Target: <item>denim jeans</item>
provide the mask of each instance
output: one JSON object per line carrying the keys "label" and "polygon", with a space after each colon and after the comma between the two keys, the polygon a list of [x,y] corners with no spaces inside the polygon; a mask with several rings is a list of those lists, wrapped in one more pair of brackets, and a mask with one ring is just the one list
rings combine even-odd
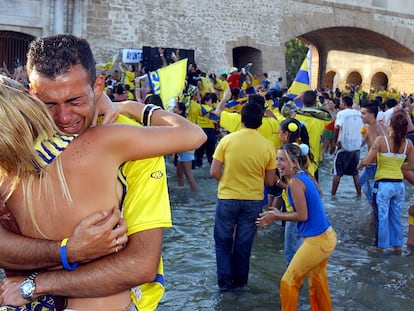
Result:
{"label": "denim jeans", "polygon": [[297,222],[286,221],[285,225],[284,246],[284,256],[288,266],[296,252],[302,244],[303,242],[303,238],[298,228],[297,223]]}
{"label": "denim jeans", "polygon": [[403,231],[401,221],[401,213],[404,206],[405,198],[405,187],[403,182],[392,182],[380,181],[376,183],[377,187],[376,198],[376,205],[374,209],[376,233],[376,246],[382,248],[393,246],[399,247],[403,245]]}
{"label": "denim jeans", "polygon": [[358,180],[358,184],[361,186],[362,190],[366,195],[369,202],[372,206],[374,204],[373,199],[373,195],[374,179],[377,167],[376,164],[370,164],[369,166],[365,167],[365,168],[360,176]]}
{"label": "denim jeans", "polygon": [[237,287],[241,287],[247,284],[248,279],[250,255],[257,228],[255,222],[262,210],[263,200],[239,200],[217,199],[214,232],[217,269],[217,276],[218,284],[221,290],[230,290]]}

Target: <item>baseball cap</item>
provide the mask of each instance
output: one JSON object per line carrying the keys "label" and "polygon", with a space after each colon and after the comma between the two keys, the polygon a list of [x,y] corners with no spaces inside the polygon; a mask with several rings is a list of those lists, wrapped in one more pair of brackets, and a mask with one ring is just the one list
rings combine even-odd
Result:
{"label": "baseball cap", "polygon": [[238,71],[238,68],[236,67],[230,67],[229,72],[230,74]]}

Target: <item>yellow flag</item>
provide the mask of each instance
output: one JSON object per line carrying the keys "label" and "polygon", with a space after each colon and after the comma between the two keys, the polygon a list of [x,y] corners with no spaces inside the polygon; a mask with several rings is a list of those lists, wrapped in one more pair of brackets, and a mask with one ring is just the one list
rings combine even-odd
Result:
{"label": "yellow flag", "polygon": [[104,71],[107,71],[112,69],[118,56],[118,52],[112,56],[110,60],[107,61],[109,62],[103,63],[98,63],[96,64],[96,68]]}
{"label": "yellow flag", "polygon": [[179,61],[157,70],[149,73],[149,76],[153,92],[155,94],[160,96],[164,106],[166,110],[172,110],[174,104],[178,97],[182,96],[183,91],[185,86],[185,82],[187,67],[187,59],[183,59]]}

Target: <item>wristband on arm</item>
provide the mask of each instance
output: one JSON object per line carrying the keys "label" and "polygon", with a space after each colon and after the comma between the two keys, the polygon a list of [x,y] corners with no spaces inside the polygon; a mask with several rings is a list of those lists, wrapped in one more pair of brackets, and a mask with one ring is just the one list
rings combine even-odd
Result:
{"label": "wristband on arm", "polygon": [[60,249],[60,253],[62,265],[66,271],[71,271],[75,270],[78,265],[78,263],[76,262],[72,263],[72,265],[69,264],[67,260],[66,246],[68,241],[68,238],[64,238],[61,243]]}
{"label": "wristband on arm", "polygon": [[161,109],[161,107],[153,104],[147,104],[142,111],[141,119],[141,123],[145,126],[150,126],[151,124],[151,118],[153,111]]}

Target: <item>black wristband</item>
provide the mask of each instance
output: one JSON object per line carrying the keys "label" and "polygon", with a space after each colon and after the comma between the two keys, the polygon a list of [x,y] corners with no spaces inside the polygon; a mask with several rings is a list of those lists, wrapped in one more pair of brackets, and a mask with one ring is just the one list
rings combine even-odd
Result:
{"label": "black wristband", "polygon": [[142,112],[141,123],[145,126],[150,126],[151,124],[151,117],[154,110],[158,110],[162,108],[161,107],[153,104],[149,104],[145,106]]}

